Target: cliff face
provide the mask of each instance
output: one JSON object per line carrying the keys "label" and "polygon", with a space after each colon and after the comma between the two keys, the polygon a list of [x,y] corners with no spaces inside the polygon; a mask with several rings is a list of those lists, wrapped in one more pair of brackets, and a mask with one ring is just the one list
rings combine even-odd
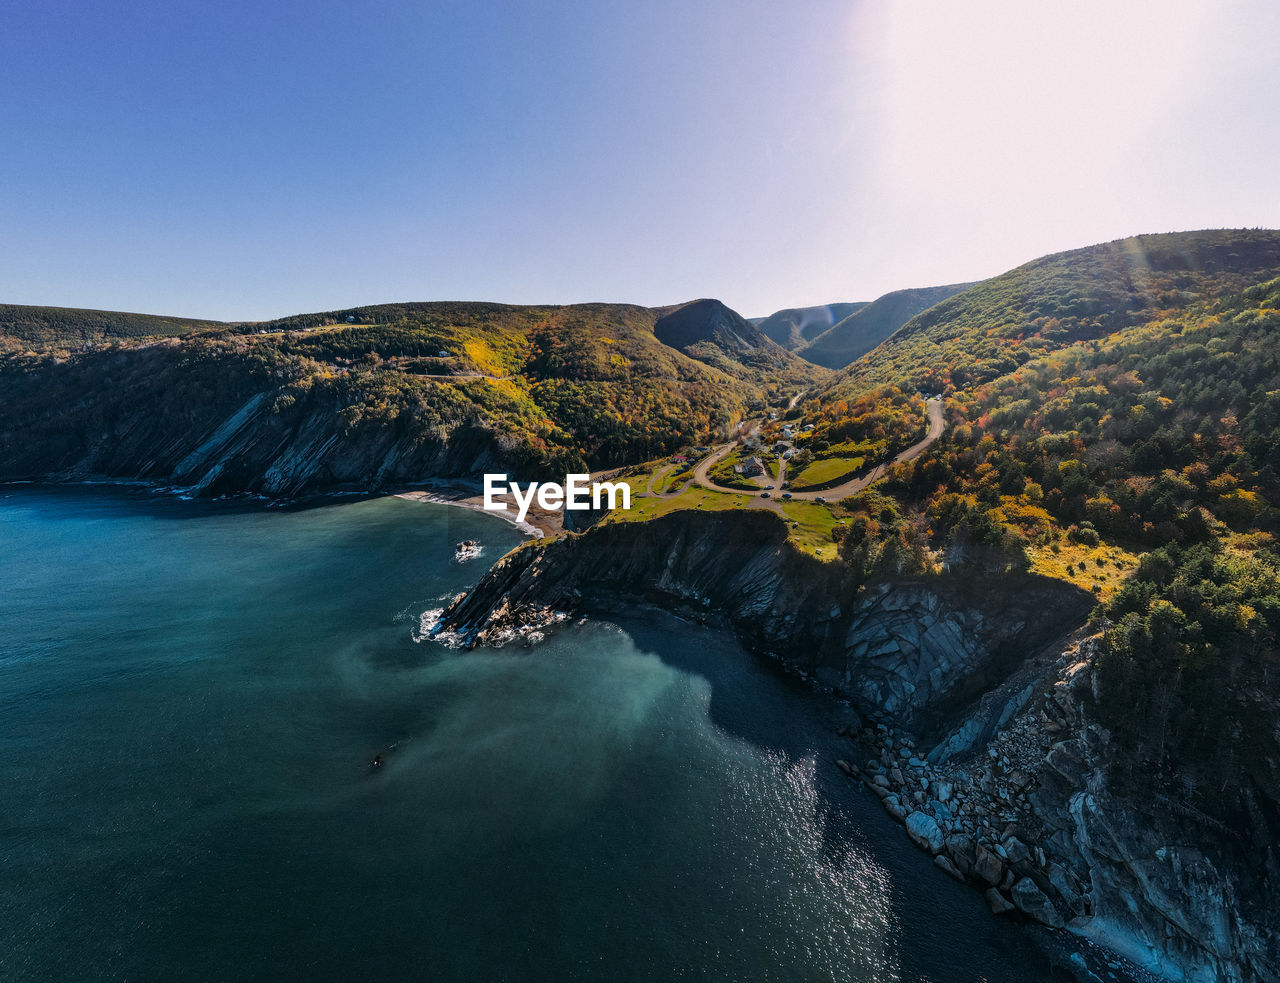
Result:
{"label": "cliff face", "polygon": [[354,434],[345,428],[335,412],[303,413],[281,420],[272,411],[269,398],[254,395],[194,447],[174,446],[169,458],[118,460],[122,449],[118,444],[107,445],[77,467],[108,473],[107,469],[128,473],[136,467],[139,476],[190,486],[199,494],[246,490],[281,497],[342,486],[375,489],[395,486],[429,475],[449,476],[505,470],[495,434],[478,427],[460,427],[425,441],[391,428]]}
{"label": "cliff face", "polygon": [[[346,487],[369,490],[399,485],[430,475],[444,477],[505,470],[524,461],[518,447],[503,445],[503,435],[476,425],[441,426],[425,434],[396,426],[349,426],[342,417],[342,404],[317,389],[283,400],[279,387],[229,373],[216,391],[200,384],[194,373],[176,373],[161,352],[144,351],[118,360],[132,373],[128,389],[105,388],[90,394],[44,404],[34,397],[43,381],[37,374],[8,380],[7,395],[18,417],[0,425],[0,479],[71,480],[106,477],[184,486],[206,495],[247,492],[282,497]],[[149,366],[154,368],[155,384],[139,385]],[[164,381],[174,383],[162,393]]]}
{"label": "cliff face", "polygon": [[[1239,837],[1213,819],[1163,797],[1126,795],[1111,779],[1114,752],[1108,733],[1090,720],[1089,707],[1099,682],[1095,669],[1098,637],[1078,637],[1039,667],[987,695],[970,718],[928,752],[927,775],[934,786],[947,784],[1005,825],[949,857],[964,871],[973,873],[978,845],[998,855],[1001,870],[1028,880],[1040,893],[1031,916],[1087,936],[1170,978],[1200,983],[1262,981],[1280,978],[1280,907],[1272,836],[1259,806],[1252,843]],[[989,725],[993,715],[1001,720],[987,740],[972,742],[963,733],[972,722]],[[1028,854],[1038,850],[1045,855],[1042,864]]]}
{"label": "cliff face", "polygon": [[1093,598],[1060,582],[1027,576],[990,576],[975,572],[898,580],[857,589],[838,564],[823,564],[787,545],[785,527],[769,512],[683,513],[644,523],[613,523],[543,545],[528,544],[499,561],[479,585],[448,608],[440,626],[470,644],[499,644],[598,603],[634,598],[726,620],[751,650],[780,657],[820,688],[854,705],[839,732],[850,742],[841,770],[866,784],[944,871],[984,890],[995,913],[1013,912],[1093,939],[1172,979],[1246,981],[1280,979],[1280,901],[1271,889],[1270,849],[1239,843],[1226,831],[1165,801],[1133,801],[1110,787],[1108,734],[1088,720],[1095,643],[1081,629]]}
{"label": "cliff face", "polygon": [[630,597],[726,617],[751,649],[776,655],[848,697],[860,711],[936,728],[973,690],[999,682],[1029,649],[1038,648],[1082,619],[1093,602],[1083,594],[1054,581],[1027,577],[1014,588],[994,577],[931,577],[879,585],[860,592],[839,564],[821,563],[788,545],[784,525],[772,514],[754,510],[741,513],[678,513],[647,523],[616,523],[594,528],[581,536],[518,550],[498,563],[476,589],[447,610],[443,626],[475,644],[492,642],[525,625],[539,625],[553,611],[573,611],[600,600]]}

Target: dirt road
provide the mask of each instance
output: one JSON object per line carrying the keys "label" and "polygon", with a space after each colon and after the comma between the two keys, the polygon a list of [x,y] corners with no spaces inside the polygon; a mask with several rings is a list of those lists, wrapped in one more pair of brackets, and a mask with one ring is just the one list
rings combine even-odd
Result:
{"label": "dirt road", "polygon": [[[889,461],[877,465],[867,474],[824,490],[790,492],[793,500],[811,500],[821,497],[834,501],[857,493],[883,477],[891,465],[912,460],[921,454],[940,437],[945,428],[944,404],[941,396],[926,401],[928,421],[927,433],[922,440],[901,452]],[[717,447],[694,471],[694,481],[707,489],[758,497],[760,493],[729,488],[714,483],[708,476],[708,471],[734,447],[733,442]]]}

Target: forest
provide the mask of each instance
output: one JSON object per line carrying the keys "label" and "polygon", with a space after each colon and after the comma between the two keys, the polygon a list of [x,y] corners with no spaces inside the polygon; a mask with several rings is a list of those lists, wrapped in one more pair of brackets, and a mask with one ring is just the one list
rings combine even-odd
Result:
{"label": "forest", "polygon": [[[26,477],[102,465],[112,474],[132,465],[92,451],[142,427],[161,445],[194,447],[258,393],[269,395],[277,425],[293,432],[319,417],[336,436],[375,443],[387,436],[446,445],[456,432],[487,434],[514,476],[537,477],[622,465],[661,456],[711,437],[778,390],[778,379],[745,363],[752,353],[715,350],[716,363],[733,363],[732,375],[663,344],[652,334],[657,312],[625,304],[530,308],[473,302],[364,307],[248,325],[215,325],[187,337],[135,338],[102,335],[85,345],[78,316],[95,313],[43,309],[42,343],[0,353],[0,389],[7,411],[0,429],[0,475]],[[152,318],[137,330],[163,330],[171,321]]]}
{"label": "forest", "polygon": [[[1272,798],[1280,797],[1280,747],[1269,721],[1275,720],[1280,628],[1280,367],[1280,279],[1033,359],[998,378],[952,394],[949,429],[923,457],[894,469],[887,481],[842,504],[854,517],[841,535],[840,554],[859,576],[916,574],[967,563],[1004,571],[1028,570],[1039,557],[1069,557],[1108,546],[1139,557],[1130,577],[1100,603],[1095,617],[1104,634],[1098,715],[1129,750],[1124,773],[1134,783],[1155,786],[1226,822],[1243,822],[1239,797],[1222,795],[1235,787],[1260,787]],[[1093,563],[1067,563],[1065,577],[1101,595]]]}

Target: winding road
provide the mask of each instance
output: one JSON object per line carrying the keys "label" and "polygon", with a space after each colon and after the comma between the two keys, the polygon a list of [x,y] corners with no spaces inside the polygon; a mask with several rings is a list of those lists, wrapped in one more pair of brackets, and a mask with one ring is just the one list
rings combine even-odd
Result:
{"label": "winding road", "polygon": [[[835,501],[857,493],[883,477],[890,466],[912,460],[920,455],[941,436],[945,428],[944,405],[941,397],[935,397],[926,401],[928,429],[923,439],[895,456],[889,461],[880,463],[864,475],[826,489],[810,491],[795,491],[790,493],[792,500],[813,500],[820,497]],[[735,446],[735,442],[729,442],[716,448],[698,465],[693,474],[693,480],[706,489],[755,497],[760,497],[760,491],[748,491],[721,486],[711,481],[708,471]],[[659,496],[668,497],[679,492]],[[784,472],[780,476],[779,483],[784,476]]]}

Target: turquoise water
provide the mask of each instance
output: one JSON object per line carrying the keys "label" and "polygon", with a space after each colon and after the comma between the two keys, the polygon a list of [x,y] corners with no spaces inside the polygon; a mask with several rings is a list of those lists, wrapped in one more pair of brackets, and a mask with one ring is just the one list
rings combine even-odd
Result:
{"label": "turquoise water", "polygon": [[[0,496],[0,980],[1037,980],[1050,978],[1042,933],[995,922],[977,894],[940,877],[866,794],[834,773],[828,729],[814,700],[723,636],[649,611],[568,628],[537,648],[464,653],[419,638],[420,617],[475,581],[519,536],[493,517],[393,498],[281,510],[181,502],[121,491],[6,489]],[[485,555],[465,565],[452,560],[454,542],[480,539]]]}

